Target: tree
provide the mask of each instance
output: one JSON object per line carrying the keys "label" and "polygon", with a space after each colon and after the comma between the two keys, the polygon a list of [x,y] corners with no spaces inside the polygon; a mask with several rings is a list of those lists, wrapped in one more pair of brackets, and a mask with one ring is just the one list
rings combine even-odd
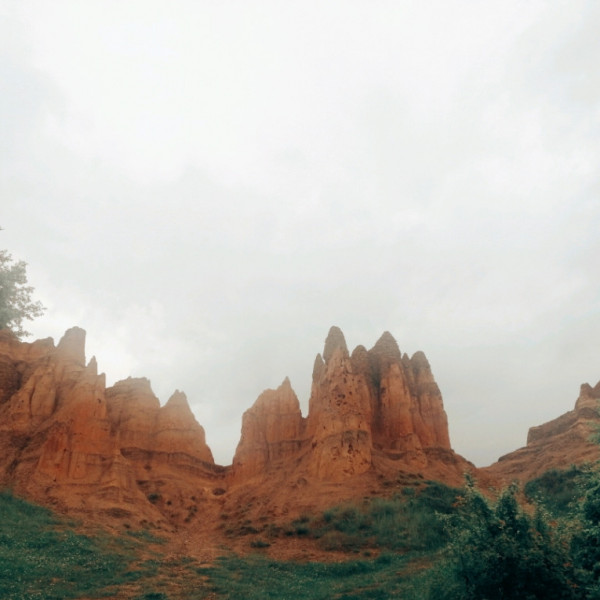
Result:
{"label": "tree", "polygon": [[517,499],[518,488],[512,485],[503,491],[496,502],[490,502],[475,487],[472,481],[468,480],[462,504],[456,513],[445,518],[451,540],[448,549],[448,558],[438,571],[439,575],[429,596],[449,600],[501,600],[516,599],[525,600],[542,599],[565,600],[577,598],[578,590],[574,583],[569,563],[568,548],[559,537],[540,507],[532,516],[520,506]]}
{"label": "tree", "polygon": [[576,529],[572,542],[572,552],[573,560],[586,600],[600,600],[600,474],[596,470],[585,484],[583,491],[583,497],[577,505],[575,525]]}
{"label": "tree", "polygon": [[27,284],[26,268],[27,264],[23,261],[13,261],[12,256],[5,250],[0,250],[0,329],[9,328],[19,337],[32,335],[23,329],[23,319],[31,320],[42,315],[45,309],[39,301],[32,301],[31,296],[34,288]]}

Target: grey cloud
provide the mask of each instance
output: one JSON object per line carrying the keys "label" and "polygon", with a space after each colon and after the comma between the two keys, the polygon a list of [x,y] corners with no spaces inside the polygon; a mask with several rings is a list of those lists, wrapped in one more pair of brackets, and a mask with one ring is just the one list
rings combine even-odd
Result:
{"label": "grey cloud", "polygon": [[[330,12],[313,4],[274,8],[269,24],[259,15],[234,14],[215,6],[207,19],[218,29],[195,42],[206,21],[176,12],[166,21],[157,3],[134,33],[136,48],[126,46],[135,4],[105,15],[92,3],[78,8],[79,33],[60,29],[73,8],[63,7],[41,26],[34,11],[22,20],[30,25],[16,35],[29,52],[14,47],[0,57],[0,68],[10,74],[11,100],[1,100],[4,154],[12,159],[0,166],[3,246],[30,262],[30,280],[50,309],[32,328],[36,335],[58,337],[72,324],[88,330],[88,355],[96,354],[110,381],[127,375],[148,376],[163,403],[175,388],[184,389],[219,461],[229,462],[238,436],[242,413],[262,391],[289,376],[306,411],[313,360],[332,324],[342,327],[349,345],[373,345],[384,329],[392,332],[404,352],[426,351],[444,395],[454,447],[481,465],[525,442],[526,429],[571,408],[580,383],[597,378],[594,341],[600,322],[597,272],[599,207],[597,163],[600,152],[594,96],[599,89],[591,58],[599,16],[593,3],[574,3],[573,8],[497,3],[489,11],[442,3],[427,12],[414,5],[340,5]],[[105,37],[111,17],[121,24],[112,41]],[[300,32],[290,26],[305,9],[309,11]],[[74,39],[82,46],[80,55],[69,54]],[[127,78],[145,60],[149,70]],[[58,50],[47,45],[53,31]],[[256,42],[252,27],[265,34]],[[117,62],[123,49],[129,62]],[[134,113],[143,96],[143,112]]]}

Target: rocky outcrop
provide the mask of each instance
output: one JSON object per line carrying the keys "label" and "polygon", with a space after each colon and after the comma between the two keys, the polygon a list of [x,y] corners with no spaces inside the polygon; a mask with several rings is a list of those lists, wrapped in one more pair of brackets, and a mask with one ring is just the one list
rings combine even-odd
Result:
{"label": "rocky outcrop", "polygon": [[272,469],[285,469],[288,461],[292,462],[306,444],[305,421],[302,416],[298,399],[287,377],[276,390],[266,390],[261,394],[252,407],[245,412],[242,419],[242,429],[241,438],[233,461],[232,470],[233,479],[246,480]]}
{"label": "rocky outcrop", "polygon": [[391,333],[385,332],[370,351],[360,345],[349,355],[344,335],[338,327],[332,327],[326,339],[323,353],[315,358],[308,416],[303,419],[295,396],[287,380],[278,390],[266,390],[244,416],[241,439],[233,463],[232,480],[235,484],[254,477],[270,477],[275,470],[283,468],[281,458],[285,457],[287,470],[294,468],[303,478],[312,477],[325,481],[338,481],[370,471],[387,459],[394,461],[396,470],[401,468],[425,470],[443,454],[446,462],[460,464],[457,470],[464,470],[465,462],[455,456],[450,447],[447,420],[441,396],[424,353],[418,352],[411,358],[402,355]]}
{"label": "rocky outcrop", "polygon": [[[192,414],[184,394],[177,391],[162,408],[147,379],[127,379],[106,390],[104,374],[98,374],[95,357],[85,364],[85,332],[78,328],[68,330],[56,347],[50,339],[28,344],[17,341],[8,331],[0,332],[0,457],[0,482],[34,498],[70,510],[105,512],[160,522],[177,522],[180,490],[194,487],[196,497],[202,496],[204,487],[212,489],[215,477],[222,478],[205,441],[204,431]],[[169,496],[169,511],[161,511],[157,499]]]}
{"label": "rocky outcrop", "polygon": [[429,363],[423,352],[416,352],[411,359],[405,354],[401,357],[397,344],[390,334],[385,332],[369,353],[374,390],[374,441],[377,447],[390,450],[411,451],[428,448],[439,448],[450,449],[450,444],[447,419],[440,391],[433,377]]}
{"label": "rocky outcrop", "polygon": [[[424,353],[403,354],[391,334],[386,331],[369,351],[362,344],[349,353],[342,331],[332,326],[322,352],[315,357],[307,417],[302,416],[300,404],[287,377],[277,389],[264,391],[243,415],[241,436],[231,468],[215,465],[202,428],[193,416],[184,392],[176,391],[162,407],[146,378],[128,378],[107,389],[104,374],[99,374],[95,357],[86,364],[84,331],[76,327],[67,331],[56,347],[51,339],[23,344],[7,331],[0,331],[0,486],[9,486],[33,500],[98,520],[103,517],[133,525],[151,523],[163,529],[186,527],[186,535],[211,528],[211,536],[230,518],[243,525],[250,518],[289,520],[290,516],[373,494],[422,479],[437,479],[453,485],[462,483],[464,471],[474,471],[473,465],[452,451],[442,397]],[[529,431],[527,446],[500,459],[495,465],[479,471],[480,480],[494,485],[514,479],[528,480],[550,469],[597,459],[600,454],[591,434],[597,434],[600,382],[594,388],[584,383],[573,411]]]}
{"label": "rocky outcrop", "polygon": [[484,476],[489,475],[504,482],[519,480],[524,482],[539,476],[550,469],[564,469],[570,465],[597,461],[600,457],[600,446],[596,440],[600,424],[600,382],[593,387],[586,383],[581,385],[579,396],[576,401],[574,409],[542,425],[529,428],[526,446],[501,457],[496,463],[482,470]]}
{"label": "rocky outcrop", "polygon": [[315,363],[307,423],[307,431],[311,440],[312,454],[310,458],[310,471],[321,479],[335,479],[364,472],[371,467],[372,435],[371,431],[372,415],[367,372],[355,370],[347,349],[343,333],[336,327],[332,327],[327,337],[322,359],[318,355]]}
{"label": "rocky outcrop", "polygon": [[275,502],[284,514],[300,504],[319,497],[323,503],[366,493],[382,480],[398,480],[398,473],[411,473],[456,483],[470,466],[450,449],[447,421],[442,399],[425,356],[419,352],[410,357],[401,353],[394,338],[386,331],[371,350],[359,345],[350,355],[341,329],[332,327],[325,341],[324,351],[315,358],[308,415],[303,417],[298,399],[287,377],[277,389],[264,391],[243,417],[241,438],[231,467],[216,466],[205,438],[205,433],[192,414],[184,392],[176,391],[162,407],[146,378],[128,378],[107,388],[104,375],[99,374],[95,357],[86,364],[84,330],[77,328],[69,329],[56,347],[51,339],[28,344],[20,342],[7,332],[0,332],[0,458],[0,484],[8,485],[33,498],[74,512],[115,515],[134,522],[150,521],[163,527],[183,526],[202,514],[204,521],[225,505],[232,511],[242,502],[256,507]]}

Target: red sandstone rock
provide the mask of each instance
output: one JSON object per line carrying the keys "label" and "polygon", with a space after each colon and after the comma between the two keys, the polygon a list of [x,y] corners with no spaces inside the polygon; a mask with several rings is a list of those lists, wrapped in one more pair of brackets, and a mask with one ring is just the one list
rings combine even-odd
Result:
{"label": "red sandstone rock", "polygon": [[252,407],[243,414],[241,438],[234,457],[232,469],[232,478],[237,481],[250,479],[259,475],[263,475],[274,468],[284,468],[284,462],[300,452],[305,442],[305,423],[301,413],[298,399],[291,386],[287,377],[276,390],[266,389],[258,398]]}
{"label": "red sandstone rock", "polygon": [[[315,358],[308,417],[303,418],[298,401],[287,378],[277,390],[266,390],[244,414],[241,439],[231,468],[215,466],[202,429],[193,416],[184,393],[177,391],[162,408],[147,379],[126,379],[105,390],[104,374],[98,374],[95,358],[85,365],[85,331],[75,327],[67,332],[56,348],[51,339],[22,343],[9,332],[0,330],[0,485],[7,485],[37,501],[98,518],[118,518],[134,525],[148,521],[162,527],[186,526],[186,536],[208,530],[218,536],[219,516],[232,515],[239,519],[270,517],[288,521],[294,515],[365,495],[393,484],[427,478],[460,485],[464,473],[474,467],[451,450],[442,398],[425,355],[419,351],[410,358],[401,352],[394,338],[386,331],[370,351],[360,345],[349,355],[343,333],[334,326],[327,337],[323,354]],[[574,410],[547,424],[530,429],[527,446],[479,473],[493,482],[536,476],[547,469],[598,458],[598,446],[588,439],[598,422],[597,407],[600,396],[600,382],[594,388],[584,383]]]}
{"label": "red sandstone rock", "polygon": [[307,433],[311,440],[311,454],[307,471],[319,478],[335,480],[367,471],[371,465],[371,420],[372,420],[369,390],[366,373],[362,372],[354,372],[352,360],[349,356],[344,336],[339,328],[332,327],[327,337],[323,354],[325,361],[316,360],[307,420]]}
{"label": "red sandstone rock", "polygon": [[[49,340],[29,344],[21,343],[6,332],[0,333],[0,482],[39,500],[58,503],[62,508],[96,512],[107,511],[124,516],[130,514],[156,521],[178,519],[174,512],[183,501],[180,491],[193,488],[197,498],[206,493],[205,487],[212,487],[215,476],[213,459],[204,437],[204,431],[192,415],[184,395],[178,391],[162,409],[145,379],[128,379],[106,390],[104,374],[98,375],[95,357],[85,366],[85,332],[77,327],[67,331],[56,348]],[[169,503],[170,516],[147,500],[160,486],[164,486],[164,495],[174,496]]]}
{"label": "red sandstone rock", "polygon": [[537,477],[551,469],[564,469],[570,465],[596,461],[600,456],[600,447],[593,437],[597,433],[600,417],[598,410],[600,398],[600,382],[593,388],[587,383],[582,385],[574,409],[542,425],[530,428],[528,433],[526,446],[501,457],[496,463],[482,470],[483,474],[507,482],[518,480],[524,482]]}
{"label": "red sandstone rock", "polygon": [[[418,353],[411,359],[402,357],[396,341],[388,332],[384,333],[371,351],[359,345],[349,357],[344,335],[338,327],[332,327],[325,342],[323,357],[319,354],[315,359],[308,416],[303,420],[295,395],[286,383],[276,391],[267,390],[244,416],[241,440],[233,462],[232,480],[235,485],[258,475],[266,476],[283,467],[288,473],[293,466],[300,478],[313,477],[323,481],[340,481],[374,469],[373,452],[378,451],[377,465],[388,459],[396,461],[396,467],[427,469],[435,452],[446,452],[443,459],[450,463],[454,460],[449,441],[447,421],[440,393],[424,354]],[[286,466],[282,465],[281,457],[286,459]],[[283,413],[289,421],[282,420]]]}
{"label": "red sandstone rock", "polygon": [[159,409],[154,426],[153,437],[155,445],[154,450],[169,454],[182,453],[207,463],[214,464],[214,460],[210,449],[206,443],[205,432],[202,426],[198,424],[189,406],[186,395],[177,389],[164,406]]}
{"label": "red sandstone rock", "polygon": [[[386,331],[370,351],[359,345],[350,355],[342,332],[334,326],[327,337],[323,353],[315,358],[308,416],[302,417],[299,403],[287,377],[277,390],[266,390],[244,414],[241,437],[231,469],[215,465],[202,428],[194,418],[184,393],[176,391],[162,408],[146,378],[129,378],[106,389],[104,375],[98,373],[95,357],[85,364],[85,331],[75,327],[67,332],[56,348],[51,339],[25,344],[6,331],[0,332],[0,481],[31,497],[69,509],[180,526],[194,521],[196,511],[218,511],[222,505],[233,511],[243,501],[256,507],[257,514],[281,514],[367,493],[380,480],[396,480],[400,474],[439,479],[454,484],[461,482],[463,472],[474,468],[451,450],[444,404],[425,355],[419,351],[410,358],[401,352],[394,338]],[[526,446],[483,471],[492,480],[532,477],[549,468],[598,457],[598,447],[588,439],[598,420],[599,383],[594,388],[584,383],[574,410],[551,422],[531,429]]]}

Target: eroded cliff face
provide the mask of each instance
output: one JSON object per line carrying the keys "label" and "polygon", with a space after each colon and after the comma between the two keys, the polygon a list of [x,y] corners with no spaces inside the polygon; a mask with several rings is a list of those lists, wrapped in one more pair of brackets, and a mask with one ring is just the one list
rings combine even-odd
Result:
{"label": "eroded cliff face", "polygon": [[276,390],[265,390],[258,398],[252,407],[243,414],[241,438],[233,461],[232,470],[237,481],[246,481],[274,469],[286,470],[289,462],[293,463],[294,459],[303,449],[306,443],[305,421],[302,416],[298,399],[289,382],[287,377]]}
{"label": "eroded cliff face", "polygon": [[382,493],[425,479],[435,479],[459,486],[468,470],[492,486],[517,478],[524,481],[552,469],[599,458],[598,446],[590,437],[597,432],[600,386],[583,385],[573,411],[530,431],[527,446],[508,455],[487,469],[479,470],[452,451],[442,398],[425,355],[419,351],[411,357],[402,353],[392,335],[386,331],[370,350],[358,345],[350,355],[342,331],[333,326],[314,364],[308,414],[303,417],[298,400],[287,377],[277,389],[264,391],[243,417],[241,438],[231,467],[215,466],[203,429],[194,418],[184,393],[177,390],[162,407],[146,378],[128,378],[106,389],[104,374],[99,374],[95,358],[85,363],[85,332],[78,328],[69,329],[56,347],[51,339],[23,344],[7,331],[0,331],[0,484],[43,504],[80,515],[134,527],[151,523],[165,531],[185,528],[186,536],[197,544],[221,536],[224,520],[244,524],[250,519],[273,522],[349,500]]}
{"label": "eroded cliff face", "polygon": [[[288,471],[293,466],[302,478],[315,478],[326,481],[341,481],[380,467],[390,470],[389,461],[394,461],[394,468],[426,471],[436,462],[454,466],[462,473],[468,464],[453,453],[450,446],[447,419],[440,393],[424,353],[418,352],[412,357],[402,356],[394,338],[386,331],[370,351],[360,345],[349,355],[344,335],[338,327],[332,327],[326,339],[323,353],[315,358],[308,416],[303,419],[296,399],[287,381],[277,390],[265,391],[251,409],[244,415],[241,440],[234,459],[231,480],[235,485],[254,477],[269,477],[270,473],[282,467],[280,457],[284,447]],[[272,416],[286,414],[286,427],[282,427],[280,419]]]}
{"label": "eroded cliff face", "polygon": [[78,328],[68,330],[56,348],[50,339],[28,344],[19,342],[7,330],[0,333],[0,483],[45,503],[50,503],[67,510],[90,511],[166,524],[179,522],[189,516],[189,497],[211,496],[214,480],[223,478],[222,469],[215,466],[201,426],[196,421],[183,394],[177,391],[163,408],[145,379],[128,379],[106,389],[104,374],[98,374],[95,357],[85,364],[85,332]]}
{"label": "eroded cliff face", "polygon": [[235,513],[240,505],[254,506],[258,516],[284,515],[361,496],[407,475],[444,480],[449,483],[460,483],[464,472],[473,466],[451,450],[442,398],[424,354],[402,355],[394,338],[386,331],[371,350],[359,345],[350,355],[342,331],[332,326],[322,352],[315,358],[308,415],[303,417],[297,397],[287,377],[276,390],[265,390],[243,416],[241,437],[231,468],[215,465],[203,430],[192,414],[184,392],[176,391],[162,407],[146,378],[128,378],[108,388],[94,358],[85,364],[85,332],[77,327],[68,331],[57,346],[49,339],[30,344],[19,342],[8,332],[0,333],[0,482],[34,499],[70,511],[130,520],[134,524],[150,522],[162,527],[194,527],[194,523],[214,524],[219,513]]}
{"label": "eroded cliff face", "polygon": [[600,444],[596,441],[600,424],[600,381],[593,387],[586,383],[581,385],[574,409],[544,424],[530,428],[527,438],[527,445],[502,457],[494,464],[482,470],[484,476],[490,476],[505,483],[514,480],[525,482],[541,475],[551,469],[563,469],[572,464],[580,464],[597,461],[600,457]]}

